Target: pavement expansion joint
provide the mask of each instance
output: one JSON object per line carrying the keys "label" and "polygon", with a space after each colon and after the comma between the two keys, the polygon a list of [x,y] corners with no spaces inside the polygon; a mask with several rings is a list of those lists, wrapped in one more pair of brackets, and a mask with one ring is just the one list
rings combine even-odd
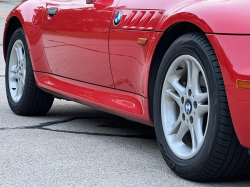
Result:
{"label": "pavement expansion joint", "polygon": [[[146,134],[128,135],[115,134],[107,133],[102,133],[84,132],[72,131],[62,130],[52,129],[48,128],[48,127],[53,125],[65,123],[80,119],[93,119],[93,120],[97,119],[101,119],[106,120],[110,118],[106,118],[88,117],[72,117],[74,118],[63,119],[65,120],[60,120],[49,122],[42,123],[38,125],[30,126],[26,126],[11,128],[5,127],[7,128],[0,128],[0,130],[11,130],[36,129],[44,130],[48,131],[66,133],[75,134],[92,135],[97,136],[116,137],[130,138],[149,139],[155,139],[155,134]],[[97,127],[101,127],[103,126],[99,126]]]}

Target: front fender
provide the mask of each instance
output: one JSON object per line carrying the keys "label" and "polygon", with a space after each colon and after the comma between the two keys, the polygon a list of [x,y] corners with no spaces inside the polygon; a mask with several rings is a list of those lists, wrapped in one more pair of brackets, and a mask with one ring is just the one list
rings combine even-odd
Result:
{"label": "front fender", "polygon": [[250,13],[249,9],[250,5],[250,0],[198,0],[188,1],[178,0],[174,1],[170,0],[166,6],[164,15],[158,24],[157,30],[161,31],[165,31],[171,26],[177,23],[182,22],[188,22],[192,23],[196,25],[200,28],[206,33],[229,34],[250,34],[250,24],[247,23],[250,17]]}
{"label": "front fender", "polygon": [[[34,21],[34,17],[36,14],[38,10],[45,8],[48,1],[40,0],[42,1],[33,0],[29,0],[20,4],[11,11],[6,20],[6,23],[4,31],[4,48],[5,60],[6,58],[6,53],[7,49],[5,49],[5,45],[7,36],[10,31],[9,28],[13,18],[17,18],[20,22],[24,30],[26,37],[33,67],[34,71],[39,71],[50,72],[47,64],[47,60],[44,53],[42,35],[42,20],[35,20],[35,23]],[[41,13],[41,17],[40,19],[42,18],[42,14]]]}

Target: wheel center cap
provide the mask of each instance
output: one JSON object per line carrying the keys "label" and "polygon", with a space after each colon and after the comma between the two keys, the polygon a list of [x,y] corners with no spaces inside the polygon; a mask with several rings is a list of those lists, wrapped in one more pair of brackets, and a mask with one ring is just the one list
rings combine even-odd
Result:
{"label": "wheel center cap", "polygon": [[187,115],[191,115],[190,114],[192,111],[192,105],[190,101],[188,99],[185,103],[185,111]]}

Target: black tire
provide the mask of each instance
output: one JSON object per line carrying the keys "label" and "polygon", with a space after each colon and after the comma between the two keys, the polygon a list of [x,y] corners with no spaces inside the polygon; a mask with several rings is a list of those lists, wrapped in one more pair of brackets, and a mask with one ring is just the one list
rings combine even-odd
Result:
{"label": "black tire", "polygon": [[[54,99],[52,95],[45,92],[40,89],[36,86],[35,78],[34,77],[32,65],[26,40],[25,34],[22,28],[18,28],[14,33],[11,38],[8,49],[7,53],[7,57],[5,73],[6,93],[9,105],[11,109],[15,114],[25,116],[34,116],[43,115],[47,113],[50,109],[53,103]],[[9,65],[10,55],[12,48],[14,44],[17,40],[21,40],[23,44],[25,53],[26,61],[26,72],[25,83],[22,96],[18,102],[16,102],[12,99],[9,88],[9,70],[8,72]]]}
{"label": "black tire", "polygon": [[[180,37],[170,46],[163,59],[158,72],[155,87],[153,112],[154,110],[154,117],[155,129],[159,147],[164,159],[170,168],[179,176],[186,179],[194,181],[217,181],[230,179],[239,175],[249,169],[249,159],[248,150],[240,145],[235,132],[231,118],[226,94],[222,75],[216,55],[209,41],[205,35],[200,33],[189,33]],[[206,75],[209,89],[210,106],[213,108],[210,112],[209,124],[204,142],[198,153],[190,159],[186,160],[179,159],[170,149],[164,135],[161,118],[161,96],[163,83],[167,72],[174,59],[183,54],[191,55],[198,60],[204,70]]]}

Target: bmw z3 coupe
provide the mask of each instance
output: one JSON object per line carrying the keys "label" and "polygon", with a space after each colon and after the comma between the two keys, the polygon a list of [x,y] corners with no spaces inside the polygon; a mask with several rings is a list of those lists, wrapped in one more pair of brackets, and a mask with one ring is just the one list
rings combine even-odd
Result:
{"label": "bmw z3 coupe", "polygon": [[6,63],[6,92],[9,105],[11,109],[15,114],[24,116],[45,115],[51,108],[54,98],[61,98],[84,104],[147,125],[154,126],[159,147],[164,159],[169,167],[179,176],[192,181],[215,181],[233,178],[249,170],[250,122],[250,0],[245,0],[25,0],[12,10],[7,18],[4,33],[3,50]]}

